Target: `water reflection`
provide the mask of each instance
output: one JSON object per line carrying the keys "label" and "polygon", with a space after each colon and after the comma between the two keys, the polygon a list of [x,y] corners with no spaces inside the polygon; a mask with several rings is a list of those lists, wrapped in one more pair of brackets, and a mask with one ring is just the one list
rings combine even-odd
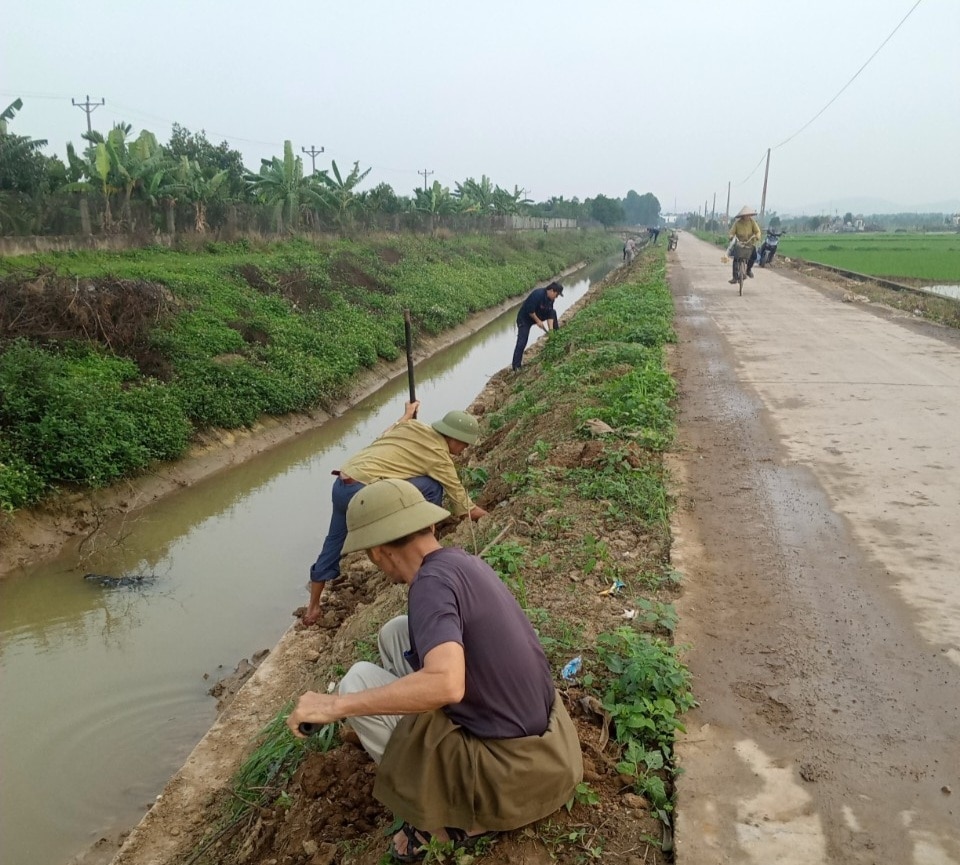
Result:
{"label": "water reflection", "polygon": [[[15,865],[62,862],[104,834],[132,825],[214,720],[215,703],[206,690],[245,656],[273,645],[293,620],[292,609],[305,602],[308,567],[315,558],[328,523],[331,471],[400,416],[408,390],[404,374],[345,414],[252,459],[174,493],[140,513],[104,525],[94,538],[68,549],[56,559],[0,581],[0,661],[4,706],[0,721],[0,863]],[[429,421],[469,404],[493,374],[509,364],[516,335],[515,309],[417,367],[417,395],[423,402],[422,419]],[[561,314],[614,265],[610,261],[573,274],[556,306]],[[137,587],[105,588],[82,578],[88,572],[110,575],[148,574],[156,579]]]}

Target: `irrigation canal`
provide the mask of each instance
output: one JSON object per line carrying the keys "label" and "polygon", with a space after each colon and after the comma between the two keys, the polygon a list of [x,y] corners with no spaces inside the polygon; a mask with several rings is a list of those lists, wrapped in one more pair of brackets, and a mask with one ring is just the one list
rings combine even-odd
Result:
{"label": "irrigation canal", "polygon": [[[82,560],[76,550],[0,581],[0,664],[4,709],[0,719],[0,861],[6,865],[56,865],[82,853],[103,836],[110,837],[136,824],[215,719],[215,701],[207,691],[242,659],[273,646],[292,622],[291,612],[306,601],[307,570],[319,550],[329,518],[330,474],[347,456],[367,444],[402,413],[407,384],[402,375],[337,419],[164,499],[111,530],[116,542]],[[452,408],[464,408],[498,370],[510,363],[515,333],[515,307],[460,343],[417,365],[417,392],[424,419],[431,421]],[[569,275],[556,307],[561,314],[619,262],[607,259]],[[108,588],[82,578],[89,572],[108,575],[150,575],[153,579],[133,586]],[[531,343],[542,333],[532,330]]]}

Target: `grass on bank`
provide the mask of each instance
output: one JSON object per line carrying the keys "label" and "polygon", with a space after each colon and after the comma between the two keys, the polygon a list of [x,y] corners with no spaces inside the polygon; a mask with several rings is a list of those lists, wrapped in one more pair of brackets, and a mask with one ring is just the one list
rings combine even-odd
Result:
{"label": "grass on bank", "polygon": [[[617,774],[612,787],[581,783],[563,815],[542,822],[531,836],[548,848],[554,860],[572,863],[602,857],[610,844],[609,820],[620,821],[619,796],[630,791],[647,796],[653,818],[633,835],[653,850],[669,846],[672,821],[673,741],[684,712],[694,705],[689,675],[671,638],[677,617],[671,602],[681,578],[669,563],[671,504],[662,457],[674,438],[673,383],[665,368],[665,345],[673,340],[672,306],[665,279],[662,251],[656,250],[593,294],[592,301],[549,338],[511,384],[509,396],[484,418],[484,435],[463,475],[475,497],[491,497],[499,504],[469,543],[454,541],[482,553],[513,593],[539,633],[560,687],[572,705],[587,700],[597,711],[596,723],[606,730],[604,758]],[[369,650],[353,641],[353,658],[330,659],[333,677]],[[583,660],[579,672],[569,681],[560,672],[575,655]],[[355,861],[356,849],[344,841],[338,861]],[[603,419],[613,431],[598,434],[588,420]],[[296,810],[296,790],[271,791],[271,797],[287,796]],[[614,597],[598,598],[599,587],[617,587]],[[626,606],[637,614],[627,621],[617,613]],[[259,851],[261,857],[276,857],[280,848]],[[438,849],[429,855],[438,861],[451,861]],[[276,749],[289,734],[278,727]],[[233,849],[243,849],[242,839],[235,839]]]}
{"label": "grass on bank", "polygon": [[251,426],[258,418],[325,407],[348,394],[356,375],[380,361],[398,358],[404,345],[403,309],[410,309],[417,334],[436,334],[462,323],[471,314],[521,294],[575,262],[600,258],[619,247],[619,238],[602,233],[558,232],[548,235],[473,235],[442,239],[400,237],[315,244],[297,240],[272,245],[208,244],[203,252],[180,252],[160,247],[118,253],[79,252],[0,259],[0,512],[32,505],[64,484],[97,488],[140,473],[152,463],[179,457],[199,430]]}

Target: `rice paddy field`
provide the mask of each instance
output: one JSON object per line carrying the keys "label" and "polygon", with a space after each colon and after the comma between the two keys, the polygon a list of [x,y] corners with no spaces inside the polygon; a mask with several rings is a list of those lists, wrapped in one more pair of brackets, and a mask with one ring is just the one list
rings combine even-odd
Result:
{"label": "rice paddy field", "polygon": [[810,234],[786,235],[781,239],[779,253],[790,258],[799,258],[864,274],[912,284],[960,284],[960,232],[938,234]]}

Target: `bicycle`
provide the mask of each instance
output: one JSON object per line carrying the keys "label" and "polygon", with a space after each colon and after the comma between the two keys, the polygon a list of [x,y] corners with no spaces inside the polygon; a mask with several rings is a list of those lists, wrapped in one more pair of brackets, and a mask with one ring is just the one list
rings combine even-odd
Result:
{"label": "bicycle", "polygon": [[742,292],[744,281],[746,277],[749,263],[755,256],[756,250],[755,245],[742,243],[738,240],[735,245],[733,251],[733,255],[736,266],[736,278],[739,285],[739,295],[742,296]]}

